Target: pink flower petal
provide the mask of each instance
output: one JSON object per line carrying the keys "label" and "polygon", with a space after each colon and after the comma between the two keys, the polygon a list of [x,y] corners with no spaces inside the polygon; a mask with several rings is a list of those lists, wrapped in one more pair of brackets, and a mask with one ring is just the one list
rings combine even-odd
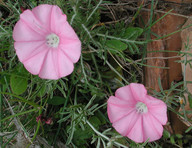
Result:
{"label": "pink flower petal", "polygon": [[111,122],[113,123],[125,116],[127,115],[134,110],[135,110],[135,104],[132,104],[126,101],[122,100],[119,99],[113,96],[111,96],[108,100],[107,110],[108,114],[108,116]]}
{"label": "pink flower petal", "polygon": [[19,59],[23,63],[27,70],[33,74],[39,74],[39,77],[46,79],[58,79],[62,77],[66,76],[72,73],[74,67],[73,63],[75,63],[79,60],[81,52],[81,43],[73,29],[69,24],[66,19],[66,15],[62,13],[62,11],[57,5],[52,5],[42,4],[42,5],[35,7],[32,11],[28,10],[24,11],[20,16],[20,20],[15,25],[13,33],[13,37],[15,41],[14,46]]}
{"label": "pink flower petal", "polygon": [[35,31],[39,34],[43,35],[44,36],[48,34],[48,30],[45,29],[45,25],[42,25],[40,21],[39,23],[39,20],[36,18],[31,10],[27,10],[23,12],[20,16],[21,21],[24,23],[30,28]]}
{"label": "pink flower petal", "polygon": [[147,90],[145,88],[143,84],[133,83],[131,83],[130,86],[131,89],[134,97],[135,97],[135,100],[140,101],[144,101],[144,99],[145,99],[147,94]]}
{"label": "pink flower petal", "polygon": [[58,64],[60,68],[59,69],[60,77],[64,77],[72,73],[74,68],[74,66],[71,60],[65,55],[61,49],[59,49],[58,52]]}
{"label": "pink flower petal", "polygon": [[134,141],[139,143],[144,142],[149,138],[149,142],[154,141],[160,139],[162,135],[163,130],[163,126],[162,125],[166,124],[167,120],[167,108],[166,104],[162,101],[147,95],[147,91],[143,85],[135,83],[131,83],[130,85],[120,88],[116,91],[115,96],[111,96],[108,100],[107,110],[109,119],[112,123],[112,125],[121,135],[126,136]]}
{"label": "pink flower petal", "polygon": [[81,42],[78,40],[70,40],[64,39],[66,40],[62,40],[60,44],[60,48],[73,63],[75,63],[79,60],[81,52]]}
{"label": "pink flower petal", "polygon": [[74,30],[69,24],[68,22],[61,24],[66,27],[62,28],[62,26],[58,26],[58,32],[60,32],[60,36],[65,39],[73,39],[78,40],[78,36],[76,34]]}
{"label": "pink flower petal", "polygon": [[[138,143],[144,142],[145,140],[144,139],[142,121],[143,123],[142,116],[138,116],[136,121],[134,118],[135,122],[129,133],[128,132],[127,137],[134,141]],[[132,120],[131,118],[130,120]]]}
{"label": "pink flower petal", "polygon": [[45,41],[33,41],[29,42],[15,42],[14,45],[15,49],[20,61],[22,62],[37,54],[38,53],[47,48],[46,44],[45,46]]}
{"label": "pink flower petal", "polygon": [[[57,6],[53,6],[51,12],[51,21],[50,26],[51,30],[57,34],[60,34],[64,28],[63,26],[65,26],[65,28],[69,28],[68,27],[67,25],[66,27],[67,19],[67,18],[65,14],[63,14],[63,13],[59,7]],[[70,26],[69,26],[70,29],[72,27]]]}
{"label": "pink flower petal", "polygon": [[133,95],[130,85],[129,85],[122,87],[116,90],[115,95],[117,98],[127,101],[136,103],[136,101]]}
{"label": "pink flower petal", "polygon": [[149,96],[148,95],[149,100],[147,102],[148,107],[149,105],[148,109],[151,115],[157,119],[162,125],[165,125],[167,122],[167,108],[166,104],[162,101],[153,97]]}
{"label": "pink flower petal", "polygon": [[149,137],[149,142],[157,140],[161,138],[163,131],[163,127],[160,123],[160,122],[156,120],[153,116],[150,115],[150,112],[149,114],[145,114],[143,117],[143,131],[145,136],[144,137],[144,141],[146,141]]}
{"label": "pink flower petal", "polygon": [[29,59],[23,62],[24,65],[27,70],[31,73],[35,75],[37,75],[39,73],[43,63],[45,57],[48,51],[49,50],[44,50],[34,56],[29,58]]}
{"label": "pink flower petal", "polygon": [[165,104],[162,100],[155,98],[151,96],[147,95],[145,98],[145,103],[150,106],[157,106],[161,104]]}
{"label": "pink flower petal", "polygon": [[39,77],[46,79],[58,79],[60,78],[68,75],[71,74],[74,68],[74,66],[72,62],[64,55],[60,49],[50,49],[50,50],[47,55],[44,61],[40,72],[39,73]]}
{"label": "pink flower petal", "polygon": [[41,40],[41,41],[45,40],[45,37],[41,35],[32,29],[23,22],[20,19],[16,24],[13,31],[13,37],[15,41],[37,41]]}
{"label": "pink flower petal", "polygon": [[58,49],[54,49],[50,48],[47,55],[46,56],[43,62],[41,69],[39,73],[39,77],[45,79],[58,79],[59,77],[59,73],[58,68],[59,70],[57,59],[58,59],[57,50]]}
{"label": "pink flower petal", "polygon": [[122,118],[121,118],[112,124],[112,125],[116,130],[118,132],[122,135],[124,136],[128,136],[127,135],[131,130],[134,126],[136,121],[138,120],[139,116],[135,111],[131,111],[133,112],[130,112],[125,116]]}
{"label": "pink flower petal", "polygon": [[43,4],[41,5],[40,5],[32,9],[32,11],[35,16],[43,26],[45,30],[50,31],[51,31],[50,27],[51,19],[51,14],[53,6],[54,5]]}

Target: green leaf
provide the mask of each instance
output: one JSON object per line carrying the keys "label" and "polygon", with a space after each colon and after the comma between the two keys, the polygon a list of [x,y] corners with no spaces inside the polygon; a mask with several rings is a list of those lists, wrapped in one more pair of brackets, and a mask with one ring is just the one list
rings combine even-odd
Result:
{"label": "green leaf", "polygon": [[175,144],[176,143],[174,137],[175,136],[171,136],[170,138],[170,142],[173,144]]}
{"label": "green leaf", "polygon": [[178,143],[182,148],[183,143],[182,139],[178,139]]}
{"label": "green leaf", "polygon": [[139,49],[137,45],[133,43],[132,44],[130,43],[132,46],[135,52],[136,51],[138,53],[140,53]]}
{"label": "green leaf", "polygon": [[170,138],[170,133],[166,130],[164,130],[163,133],[163,137],[167,139]]}
{"label": "green leaf", "polygon": [[[30,101],[18,95],[10,93],[4,92],[1,91],[0,94],[4,94],[12,96],[14,99],[10,99],[9,101],[14,101],[28,103],[28,104],[33,106],[36,107],[41,107],[32,101]],[[18,99],[15,99],[16,98]]]}
{"label": "green leaf", "polygon": [[49,98],[47,102],[48,104],[55,105],[60,105],[65,103],[66,99],[62,97],[58,96],[53,96],[53,98]]}
{"label": "green leaf", "polygon": [[98,117],[94,116],[92,116],[89,120],[90,124],[91,123],[97,130],[101,124],[101,122]]}
{"label": "green leaf", "polygon": [[180,139],[183,137],[181,134],[176,134],[176,137]]}
{"label": "green leaf", "polygon": [[17,72],[17,74],[19,74],[27,78],[27,77],[29,74],[29,73],[26,69],[22,63],[19,63],[16,68]]}
{"label": "green leaf", "polygon": [[0,52],[6,51],[10,49],[8,48],[0,48]]}
{"label": "green leaf", "polygon": [[46,85],[45,85],[41,86],[41,87],[37,95],[37,96],[42,97],[45,95],[46,91]]}
{"label": "green leaf", "polygon": [[129,50],[133,55],[135,53],[133,48],[130,43],[129,45],[128,43]]}
{"label": "green leaf", "polygon": [[8,60],[4,58],[0,57],[0,61],[7,62]]}
{"label": "green leaf", "polygon": [[27,79],[26,79],[21,76],[11,75],[10,81],[10,85],[13,92],[15,94],[19,95],[25,92],[26,91],[28,82]]}
{"label": "green leaf", "polygon": [[77,146],[81,146],[82,147],[85,143],[86,145],[87,139],[92,138],[90,137],[94,134],[94,130],[93,132],[90,127],[86,126],[85,128],[87,129],[83,130],[78,126],[77,125],[75,132],[74,131],[73,141]]}
{"label": "green leaf", "polygon": [[192,130],[192,126],[188,128],[185,132],[186,133],[187,133]]}
{"label": "green leaf", "polygon": [[123,50],[127,49],[127,44],[124,43],[118,40],[107,40],[106,42],[106,46],[108,46],[110,48],[115,49],[119,51],[125,51]]}
{"label": "green leaf", "polygon": [[96,117],[100,120],[101,125],[107,124],[106,123],[106,119],[104,115],[103,116],[102,112],[97,112],[95,113]]}
{"label": "green leaf", "polygon": [[5,75],[3,71],[0,75],[0,84],[6,85],[6,81],[5,81],[6,79],[8,83],[10,80],[10,75],[7,75],[5,72]]}
{"label": "green leaf", "polygon": [[143,33],[143,29],[138,27],[130,27],[126,29],[124,34],[124,38],[131,39],[131,40],[135,40]]}
{"label": "green leaf", "polygon": [[[80,129],[80,126],[76,126],[75,129],[76,129],[74,133],[73,142],[79,147],[83,147],[83,145],[87,143],[87,139],[91,138],[93,136],[94,132],[89,125],[86,124],[85,126],[85,130],[84,131],[81,127]],[[95,116],[92,116],[89,120],[89,121],[98,131],[100,124],[101,126],[101,123],[99,119]]]}
{"label": "green leaf", "polygon": [[192,108],[192,95],[190,94],[189,93],[188,98],[190,108]]}

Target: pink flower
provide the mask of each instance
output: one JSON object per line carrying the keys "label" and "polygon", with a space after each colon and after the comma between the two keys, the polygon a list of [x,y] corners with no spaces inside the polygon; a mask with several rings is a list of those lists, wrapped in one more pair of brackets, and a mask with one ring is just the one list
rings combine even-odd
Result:
{"label": "pink flower", "polygon": [[151,96],[147,95],[147,91],[143,85],[135,83],[131,83],[131,84],[120,88],[116,90],[115,95],[116,96],[111,96],[108,100],[107,110],[108,112],[108,116],[112,124],[112,125],[121,135],[126,136],[134,141],[139,143],[144,142],[149,138],[149,142],[157,140],[161,138],[163,131],[163,126],[161,125],[165,125],[167,121],[167,108],[166,104],[162,101]]}
{"label": "pink flower", "polygon": [[81,52],[81,43],[78,37],[72,28],[67,21],[66,15],[62,13],[61,9],[57,6],[44,4],[36,7],[31,10],[25,10],[20,16],[20,20],[16,24],[13,31],[13,37],[15,41],[14,45],[17,55],[19,59],[24,65],[27,70],[31,73],[45,79],[58,79],[65,76],[71,74],[74,68],[74,64],[79,60]]}
{"label": "pink flower", "polygon": [[45,122],[47,124],[51,124],[49,125],[53,124],[53,122],[52,118],[48,118],[41,115],[43,114],[39,115],[40,116],[36,117],[36,122],[41,121],[41,122]]}

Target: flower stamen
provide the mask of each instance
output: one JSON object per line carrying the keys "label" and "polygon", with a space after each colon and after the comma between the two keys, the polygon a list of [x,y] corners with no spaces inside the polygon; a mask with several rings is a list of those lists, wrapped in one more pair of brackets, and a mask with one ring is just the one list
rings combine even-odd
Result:
{"label": "flower stamen", "polygon": [[142,102],[138,102],[136,105],[136,111],[141,114],[146,113],[148,112],[148,108],[147,108],[146,104],[145,104]]}
{"label": "flower stamen", "polygon": [[46,44],[50,47],[57,48],[59,44],[60,39],[59,38],[57,35],[52,33],[53,34],[49,34],[46,38]]}

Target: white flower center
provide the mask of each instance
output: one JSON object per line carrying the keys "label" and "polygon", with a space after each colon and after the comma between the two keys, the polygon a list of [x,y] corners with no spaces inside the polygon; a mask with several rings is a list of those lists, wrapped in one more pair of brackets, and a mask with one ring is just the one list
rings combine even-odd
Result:
{"label": "white flower center", "polygon": [[146,113],[148,112],[148,108],[147,108],[146,104],[145,104],[142,102],[138,102],[136,105],[136,111],[141,114]]}
{"label": "white flower center", "polygon": [[46,42],[49,47],[57,48],[59,44],[60,39],[59,38],[57,35],[52,33],[53,34],[49,34],[46,38]]}

